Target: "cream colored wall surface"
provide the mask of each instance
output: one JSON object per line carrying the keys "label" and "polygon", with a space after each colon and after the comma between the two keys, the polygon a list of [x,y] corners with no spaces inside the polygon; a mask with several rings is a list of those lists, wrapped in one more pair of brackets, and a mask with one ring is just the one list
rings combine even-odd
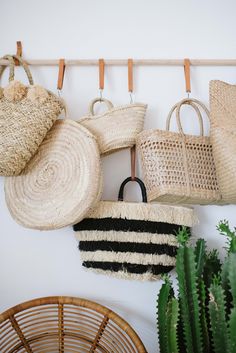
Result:
{"label": "cream colored wall surface", "polygon": [[[15,52],[15,42],[20,39],[23,43],[23,51],[26,58],[97,58],[101,57],[108,58],[236,58],[235,23],[236,4],[234,0],[221,1],[217,0],[200,1],[186,0],[173,1],[169,0],[121,0],[117,1],[105,0],[69,0],[65,1],[47,0],[34,1],[26,0],[0,0],[0,55]],[[156,297],[162,282],[147,283],[125,281],[88,273],[81,268],[79,253],[72,229],[68,227],[57,231],[43,232],[25,229],[14,222],[7,209],[4,199],[4,179],[0,178],[0,312],[21,302],[37,297],[56,295],[64,295],[84,297],[93,300],[111,308],[125,318],[137,330],[149,353],[158,352],[155,318],[156,308]],[[183,67],[137,67],[134,71],[135,100],[149,105],[145,124],[146,128],[164,128],[166,116],[172,105],[185,95]],[[71,67],[66,69],[64,89],[62,94],[68,105],[68,114],[70,118],[77,119],[86,113],[89,101],[98,95],[98,73],[96,67]],[[214,247],[223,248],[224,240],[216,232],[215,225],[221,219],[229,219],[231,225],[236,225],[235,206],[200,206],[196,208],[201,223],[194,229],[194,237],[201,235],[207,239],[210,248]],[[116,199],[119,185],[130,173],[129,151],[123,151],[104,158],[103,163],[105,187],[104,192],[104,199]],[[208,82],[212,79],[220,79],[234,84],[236,80],[236,67],[192,67],[191,71],[192,87],[192,97],[198,98],[208,105]],[[112,100],[116,105],[129,103],[129,96],[127,92],[127,69],[123,67],[108,67],[106,71],[104,96]],[[36,82],[56,92],[57,67],[34,67],[32,71]],[[197,123],[189,110],[184,123],[185,131],[198,133]],[[140,200],[137,186],[131,185],[126,194],[127,199]],[[24,78],[20,71],[18,78]],[[6,83],[5,75],[2,83]]]}

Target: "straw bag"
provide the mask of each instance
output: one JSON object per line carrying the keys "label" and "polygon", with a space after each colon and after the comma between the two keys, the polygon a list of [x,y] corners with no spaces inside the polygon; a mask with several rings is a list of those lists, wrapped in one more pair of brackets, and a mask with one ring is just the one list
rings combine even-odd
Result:
{"label": "straw bag", "polygon": [[216,168],[216,172],[218,180],[220,191],[222,195],[222,203],[236,203],[236,188],[235,184],[236,174],[236,85],[231,85],[218,80],[210,81],[210,91],[211,125],[210,134],[213,148],[213,152]]}
{"label": "straw bag", "polygon": [[95,209],[81,222],[73,226],[76,237],[79,242],[79,248],[83,266],[92,271],[117,277],[128,279],[151,280],[158,279],[160,274],[168,272],[175,266],[175,258],[177,246],[176,233],[181,226],[191,227],[195,222],[194,214],[192,208],[147,203],[147,199],[145,186],[141,180],[137,178],[134,179],[140,186],[142,193],[143,203],[123,202],[123,194],[125,185],[132,180],[130,176],[122,183],[119,191],[118,202],[112,201],[100,201]]}
{"label": "straw bag", "polygon": [[[53,124],[64,107],[62,101],[53,94],[42,87],[34,84],[31,74],[27,65],[20,57],[8,55],[2,58],[9,60],[10,69],[9,84],[4,89],[0,87],[0,175],[6,176],[17,175],[21,172],[31,158],[35,153],[43,140],[46,134]],[[14,80],[14,71],[15,67],[14,58],[16,58],[24,69],[29,81],[30,86],[26,86],[20,82]],[[0,69],[0,77],[5,67],[3,65]]]}
{"label": "straw bag", "polygon": [[[79,120],[79,123],[87,128],[97,137],[101,154],[109,154],[118,150],[131,147],[135,144],[135,140],[137,136],[143,129],[145,113],[146,113],[147,105],[139,103],[135,103],[114,108],[112,103],[109,100],[101,98],[96,98],[90,103],[89,110],[89,115]],[[104,102],[108,109],[104,114],[94,115],[94,105],[98,102]]]}
{"label": "straw bag", "polygon": [[[163,202],[200,204],[216,203],[220,198],[214,163],[210,138],[204,135],[203,122],[199,107],[201,107],[209,117],[208,109],[199,100],[187,98],[181,101],[172,108],[168,116],[166,126],[166,131],[162,130],[150,130],[142,132],[138,137],[137,142],[138,147],[141,153],[142,166],[144,175],[144,180],[147,187],[148,201],[157,200]],[[199,120],[200,128],[200,136],[188,135],[184,134],[180,120],[180,108],[186,104],[191,105],[196,112]],[[176,118],[179,132],[169,132],[171,118],[174,111],[176,111]]]}
{"label": "straw bag", "polygon": [[38,149],[38,151],[28,164],[20,176],[6,178],[5,183],[5,190],[6,202],[12,216],[18,223],[28,228],[47,230],[55,229],[70,225],[81,220],[100,199],[102,185],[100,159],[100,155],[97,143],[95,138],[87,129],[76,122],[68,119],[69,120],[57,120]]}

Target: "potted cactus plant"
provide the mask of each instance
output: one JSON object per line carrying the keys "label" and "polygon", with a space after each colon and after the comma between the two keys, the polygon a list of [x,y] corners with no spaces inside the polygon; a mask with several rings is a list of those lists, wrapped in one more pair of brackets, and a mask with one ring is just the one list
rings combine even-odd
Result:
{"label": "potted cactus plant", "polygon": [[178,287],[178,296],[175,296],[173,287],[170,279],[166,274],[164,278],[164,283],[160,290],[157,301],[157,320],[159,335],[159,343],[160,353],[236,353],[236,227],[232,232],[227,221],[221,221],[217,228],[220,233],[226,236],[228,240],[226,249],[227,253],[223,263],[220,261],[217,250],[207,251],[206,247],[206,243],[204,239],[199,239],[194,247],[188,244],[189,235],[187,229],[183,228],[179,231],[177,236],[179,244],[176,260],[176,267]]}

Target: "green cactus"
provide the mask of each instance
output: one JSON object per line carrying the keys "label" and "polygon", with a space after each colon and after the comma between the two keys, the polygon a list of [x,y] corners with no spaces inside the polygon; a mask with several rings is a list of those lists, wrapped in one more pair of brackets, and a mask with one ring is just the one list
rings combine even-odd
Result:
{"label": "green cactus", "polygon": [[176,267],[178,286],[178,297],[175,298],[174,293],[170,279],[166,276],[158,297],[158,320],[160,353],[236,353],[236,228],[231,230],[227,221],[221,221],[217,228],[219,232],[227,238],[227,255],[224,261],[223,266],[219,258],[217,249],[207,253],[206,247],[206,243],[203,239],[199,239],[196,244],[195,248],[188,244],[189,235],[186,228],[182,228],[177,235],[179,246],[176,259]]}

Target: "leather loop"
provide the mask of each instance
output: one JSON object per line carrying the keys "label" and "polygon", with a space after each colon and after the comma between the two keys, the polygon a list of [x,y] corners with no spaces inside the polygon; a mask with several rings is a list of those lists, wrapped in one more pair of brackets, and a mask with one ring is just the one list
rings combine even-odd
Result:
{"label": "leather loop", "polygon": [[184,71],[185,77],[186,91],[187,93],[191,93],[191,89],[190,74],[190,60],[187,58],[185,58],[184,61]]}
{"label": "leather loop", "polygon": [[132,146],[134,147],[131,147],[130,151],[131,157],[131,180],[134,181],[135,181],[136,171],[136,145]]}
{"label": "leather loop", "polygon": [[104,59],[99,59],[99,89],[102,90],[104,89],[104,65],[105,67]]}
{"label": "leather loop", "polygon": [[[21,57],[22,55],[22,43],[21,41],[17,41],[16,43],[17,49],[16,55]],[[20,64],[19,60],[18,59],[14,59],[15,63],[15,66],[19,66]]]}
{"label": "leather loop", "polygon": [[128,92],[133,92],[133,59],[129,58],[128,61]]}
{"label": "leather loop", "polygon": [[[142,196],[142,202],[147,203],[147,196],[146,189],[145,185],[142,180],[136,177],[135,177],[134,181],[136,181],[139,185],[141,190]],[[118,201],[123,201],[124,199],[124,188],[127,183],[133,180],[132,179],[131,177],[127,177],[122,183],[120,187],[118,197]]]}
{"label": "leather loop", "polygon": [[94,116],[95,115],[94,112],[94,106],[97,102],[101,103],[105,103],[108,109],[109,110],[113,108],[113,106],[112,102],[104,98],[95,98],[95,99],[91,101],[89,107],[89,111],[90,115]]}
{"label": "leather loop", "polygon": [[59,67],[58,76],[57,89],[60,90],[63,88],[64,77],[65,69],[65,59],[59,59]]}

